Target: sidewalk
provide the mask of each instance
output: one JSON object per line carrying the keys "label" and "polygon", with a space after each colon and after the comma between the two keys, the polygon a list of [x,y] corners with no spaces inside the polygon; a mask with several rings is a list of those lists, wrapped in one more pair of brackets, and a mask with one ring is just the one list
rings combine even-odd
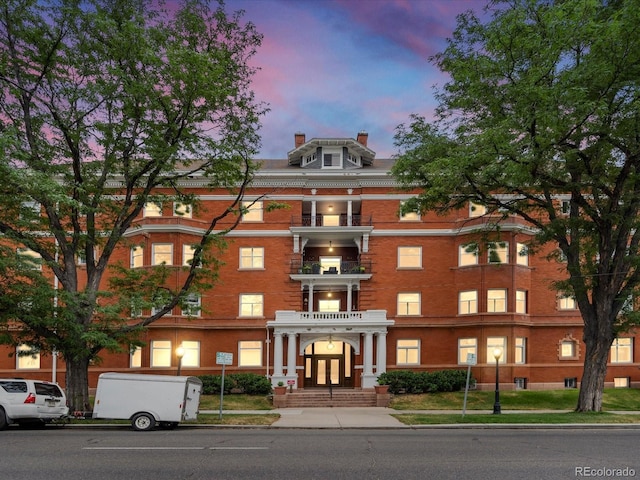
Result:
{"label": "sidewalk", "polygon": [[[281,417],[268,428],[304,428],[327,429],[389,428],[402,429],[429,428],[612,428],[633,428],[640,429],[640,424],[470,424],[408,425],[404,424],[391,415],[414,414],[462,414],[462,410],[432,410],[422,411],[397,410],[381,407],[315,407],[301,409],[287,408],[283,409],[242,411],[238,410],[225,410],[222,414],[277,414]],[[492,410],[467,410],[465,415],[484,414],[491,414]],[[501,414],[506,415],[516,413],[534,413],[530,411],[514,410],[503,410]],[[570,410],[540,410],[535,413],[568,413]],[[219,411],[207,410],[199,413],[215,414]],[[617,413],[640,414],[640,412],[612,412]]]}

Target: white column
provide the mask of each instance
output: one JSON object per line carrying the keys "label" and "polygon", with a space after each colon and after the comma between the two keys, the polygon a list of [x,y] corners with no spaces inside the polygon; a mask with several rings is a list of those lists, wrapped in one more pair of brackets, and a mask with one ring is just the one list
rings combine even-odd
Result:
{"label": "white column", "polygon": [[386,332],[379,332],[377,335],[377,351],[376,370],[376,374],[378,375],[386,371]]}
{"label": "white column", "polygon": [[288,333],[288,343],[287,366],[287,377],[296,377],[296,333]]}
{"label": "white column", "polygon": [[373,373],[373,335],[370,331],[365,333],[364,358],[364,369],[363,373],[366,375],[369,375]]}
{"label": "white column", "polygon": [[352,200],[348,200],[347,207],[347,226],[352,226]]}
{"label": "white column", "polygon": [[352,310],[352,284],[349,283],[347,286],[347,312],[351,312]]}
{"label": "white column", "polygon": [[311,203],[311,226],[316,226],[316,202],[314,199]]}
{"label": "white column", "polygon": [[313,311],[313,301],[314,303],[313,294],[314,287],[313,289],[313,284],[309,284],[308,293],[308,313],[312,313]]}
{"label": "white column", "polygon": [[282,333],[274,331],[274,370],[273,377],[283,377],[283,348]]}
{"label": "white column", "polygon": [[377,382],[377,376],[373,372],[373,332],[365,332],[364,347],[364,365],[361,384],[362,388],[373,388]]}

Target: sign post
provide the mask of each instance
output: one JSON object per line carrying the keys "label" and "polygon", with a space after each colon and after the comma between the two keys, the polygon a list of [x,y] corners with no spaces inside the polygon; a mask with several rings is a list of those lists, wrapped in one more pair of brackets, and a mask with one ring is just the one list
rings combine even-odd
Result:
{"label": "sign post", "polygon": [[222,419],[223,401],[224,392],[225,372],[225,365],[232,365],[233,361],[233,354],[224,352],[216,352],[216,364],[222,365],[222,372],[221,383],[220,396],[219,419]]}
{"label": "sign post", "polygon": [[470,378],[471,366],[476,365],[477,359],[475,353],[467,353],[467,361],[468,369],[467,374],[465,391],[464,395],[463,408],[462,416],[464,417],[466,411],[467,397],[469,388]]}

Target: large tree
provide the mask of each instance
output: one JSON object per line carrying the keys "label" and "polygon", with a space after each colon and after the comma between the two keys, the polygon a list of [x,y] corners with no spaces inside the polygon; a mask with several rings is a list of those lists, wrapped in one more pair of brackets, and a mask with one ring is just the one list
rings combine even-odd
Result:
{"label": "large tree", "polygon": [[575,297],[584,322],[584,366],[577,411],[600,411],[609,351],[615,337],[637,323],[638,317],[627,308],[639,285],[640,201],[640,3],[636,0],[510,0],[490,2],[481,18],[470,12],[459,15],[456,29],[445,49],[430,60],[449,78],[437,94],[439,105],[434,121],[415,115],[397,130],[398,159],[393,172],[406,186],[420,186],[420,194],[408,208],[446,212],[472,201],[486,206],[492,218],[516,213],[539,232],[531,247],[556,244],[566,265],[567,280],[556,284],[561,293]]}
{"label": "large tree", "polygon": [[[253,24],[241,22],[242,12],[227,13],[222,2],[211,8],[207,1],[187,0],[164,11],[155,0],[5,0],[0,7],[0,241],[1,342],[15,344],[25,343],[43,352],[59,352],[66,362],[66,391],[72,408],[80,411],[88,406],[88,367],[102,349],[128,348],[142,328],[182,303],[191,292],[215,278],[216,254],[219,237],[237,224],[243,193],[255,170],[252,160],[259,146],[258,127],[265,107],[255,100],[250,84],[254,69],[247,63],[262,41]],[[182,284],[169,288],[164,281],[173,274],[170,267],[133,271],[113,263],[112,255],[127,242],[125,235],[147,202],[176,201],[197,210],[197,199],[180,190],[180,179],[194,176],[208,179],[211,188],[229,188],[235,199],[216,213],[196,244],[193,262],[180,276]],[[131,318],[129,310],[157,306],[154,316]]]}

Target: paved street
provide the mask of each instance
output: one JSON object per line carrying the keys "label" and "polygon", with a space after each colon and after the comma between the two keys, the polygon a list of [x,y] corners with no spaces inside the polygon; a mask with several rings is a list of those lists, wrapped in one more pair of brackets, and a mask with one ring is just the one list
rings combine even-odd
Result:
{"label": "paved street", "polygon": [[[637,452],[640,430],[636,429],[425,429],[264,429],[242,428],[233,429],[182,427],[172,431],[134,432],[129,427],[93,428],[65,428],[39,430],[10,429],[1,433],[2,450],[0,461],[1,479],[22,480],[44,477],[48,480],[129,480],[133,478],[137,480],[286,479],[457,479],[498,479],[551,480],[581,478],[576,472],[631,472],[640,475],[640,461]],[[597,478],[625,478],[618,475]]]}

